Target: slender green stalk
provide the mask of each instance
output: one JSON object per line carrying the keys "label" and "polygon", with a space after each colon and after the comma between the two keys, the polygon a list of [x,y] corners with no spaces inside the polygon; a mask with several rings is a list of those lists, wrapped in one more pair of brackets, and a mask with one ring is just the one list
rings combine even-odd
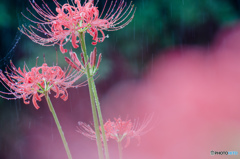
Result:
{"label": "slender green stalk", "polygon": [[119,159],[122,159],[122,148],[121,141],[119,141],[118,144],[119,155]]}
{"label": "slender green stalk", "polygon": [[94,78],[90,78],[91,84],[92,82],[94,96],[95,98],[96,105],[98,113],[100,125],[101,127],[103,139],[104,149],[105,147],[105,153],[106,159],[109,159],[109,155],[107,142],[105,133],[105,129],[104,128],[102,115],[101,111],[100,104],[98,96],[97,91],[94,80],[92,79]]}
{"label": "slender green stalk", "polygon": [[[96,139],[98,150],[99,157],[100,159],[104,159],[102,148],[100,133],[99,128],[98,118],[95,105],[93,91],[92,92],[92,87],[93,87],[91,82],[90,81],[91,77],[89,68],[89,64],[87,64],[86,69],[86,75],[87,75],[89,91],[91,103],[93,117],[95,130],[96,135]],[[80,38],[81,46],[84,57],[85,62],[89,61],[88,60],[87,54],[86,50],[85,37],[84,33],[81,32],[80,34]]]}
{"label": "slender green stalk", "polygon": [[58,119],[55,111],[52,104],[47,91],[46,93],[45,91],[45,98],[49,107],[50,111],[51,112],[53,116],[59,132],[64,145],[65,149],[67,153],[68,159],[72,159],[72,158],[68,145],[66,140],[62,129]]}

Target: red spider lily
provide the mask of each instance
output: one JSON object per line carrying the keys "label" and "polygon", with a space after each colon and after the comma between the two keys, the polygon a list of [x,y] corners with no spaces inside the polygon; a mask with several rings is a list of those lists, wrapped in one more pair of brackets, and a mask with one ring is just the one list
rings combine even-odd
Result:
{"label": "red spider lily", "polygon": [[86,64],[90,63],[90,68],[91,72],[90,72],[93,76],[96,73],[99,67],[101,60],[102,56],[100,53],[99,55],[97,63],[96,64],[97,55],[97,51],[96,46],[92,52],[91,52],[89,61],[87,62],[89,63],[85,63],[84,56],[83,58],[83,53],[81,53],[81,60],[83,62],[80,62],[80,60],[78,58],[76,53],[71,51],[69,52],[70,54],[71,59],[70,59],[67,57],[65,57],[65,61],[73,68],[76,70],[85,72]]}
{"label": "red spider lily", "polygon": [[[77,38],[80,32],[88,32],[93,38],[92,44],[95,45],[99,42],[103,42],[106,37],[103,31],[115,31],[120,29],[124,27],[130,23],[134,16],[133,5],[127,6],[124,0],[121,0],[117,6],[117,0],[111,3],[104,16],[103,14],[108,0],[106,0],[103,10],[99,16],[99,10],[96,6],[98,2],[94,4],[93,0],[86,0],[81,6],[81,0],[75,0],[73,4],[68,3],[61,5],[56,1],[58,0],[53,0],[56,6],[56,14],[51,11],[47,4],[43,0],[43,5],[42,9],[38,4],[29,0],[31,5],[33,8],[41,18],[39,18],[28,10],[37,20],[37,21],[32,20],[24,15],[27,19],[38,25],[36,27],[30,24],[28,28],[24,26],[20,29],[21,32],[29,37],[33,41],[39,44],[46,46],[51,46],[56,44],[60,44],[60,49],[62,53],[66,53],[68,51],[62,47],[71,39],[72,45],[75,49],[79,47]],[[102,37],[97,36],[99,31],[102,35]]]}
{"label": "red spider lily", "polygon": [[65,102],[68,98],[67,88],[75,87],[73,88],[79,87],[83,85],[83,83],[75,85],[72,85],[83,75],[77,71],[73,71],[68,69],[64,71],[58,66],[54,66],[50,67],[45,63],[41,66],[37,67],[33,67],[30,71],[25,64],[22,71],[19,67],[18,70],[11,61],[10,63],[12,67],[8,69],[12,72],[8,73],[6,68],[6,77],[0,69],[0,81],[3,85],[9,92],[4,92],[0,91],[0,93],[7,95],[13,95],[16,97],[11,98],[0,95],[0,97],[7,99],[16,99],[23,98],[24,103],[29,104],[30,97],[32,97],[32,101],[35,108],[40,109],[36,101],[41,101],[41,99],[47,91],[49,94],[51,89],[53,91],[57,94],[53,97],[57,98],[60,96]]}
{"label": "red spider lily", "polygon": [[[152,116],[147,119],[146,118],[142,124],[139,124],[138,120],[136,120],[133,122],[130,120],[123,121],[120,117],[118,119],[114,118],[114,121],[112,121],[108,120],[104,125],[105,132],[107,140],[110,138],[116,140],[117,142],[121,142],[125,137],[127,139],[127,143],[125,145],[126,148],[130,143],[130,139],[133,138],[137,138],[140,144],[140,136],[144,134],[150,130],[145,130],[149,124],[151,120]],[[95,132],[91,127],[92,126],[85,124],[87,123],[79,122],[78,121],[79,126],[77,128],[77,132],[78,132],[91,139],[96,139]],[[101,126],[100,129],[101,131]]]}

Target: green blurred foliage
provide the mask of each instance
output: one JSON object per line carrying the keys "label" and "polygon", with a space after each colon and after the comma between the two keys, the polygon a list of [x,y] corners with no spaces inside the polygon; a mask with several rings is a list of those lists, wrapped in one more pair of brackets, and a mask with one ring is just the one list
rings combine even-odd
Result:
{"label": "green blurred foliage", "polygon": [[9,10],[6,8],[8,8],[4,3],[0,2],[0,12],[1,10],[0,19],[0,27],[6,27],[11,25],[11,17],[9,13]]}
{"label": "green blurred foliage", "polygon": [[[157,51],[164,48],[177,45],[188,44],[200,45],[209,43],[212,39],[213,35],[219,28],[236,22],[239,17],[239,13],[234,7],[232,1],[220,0],[158,0],[160,1],[152,0],[147,1],[140,1],[136,2],[136,13],[133,22],[121,31],[116,32],[119,43],[117,45],[126,56],[127,57],[133,59],[138,58],[144,54],[144,57],[150,58],[149,54],[153,54]],[[194,35],[191,37],[186,37],[185,35],[190,32]],[[209,32],[213,32],[210,38],[209,36]]]}

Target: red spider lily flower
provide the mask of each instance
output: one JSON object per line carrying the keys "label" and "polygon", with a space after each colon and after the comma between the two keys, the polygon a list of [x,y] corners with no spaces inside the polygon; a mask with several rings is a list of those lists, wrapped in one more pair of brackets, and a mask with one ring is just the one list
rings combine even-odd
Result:
{"label": "red spider lily flower", "polygon": [[[142,124],[139,124],[138,120],[136,120],[133,122],[130,120],[123,121],[120,117],[118,119],[114,118],[114,121],[112,121],[108,120],[104,125],[105,132],[107,140],[112,139],[116,140],[118,142],[122,142],[122,140],[126,138],[127,140],[125,147],[127,147],[130,143],[130,139],[133,138],[137,138],[140,144],[140,136],[146,133],[151,130],[146,130],[152,118],[153,117],[146,118]],[[79,122],[78,121],[77,132],[78,132],[87,137],[93,140],[94,139],[96,139],[95,132],[91,127],[92,126],[85,124],[87,123]],[[100,129],[101,132],[101,127],[99,127]]]}
{"label": "red spider lily flower", "polygon": [[[37,21],[32,20],[24,15],[27,19],[36,24],[37,24],[37,27],[30,24],[28,28],[24,26],[20,29],[21,32],[29,37],[33,41],[41,45],[46,46],[51,46],[56,44],[60,45],[60,49],[62,53],[66,53],[67,49],[62,48],[67,42],[71,40],[73,48],[77,48],[80,46],[76,43],[79,43],[78,37],[80,32],[86,32],[90,34],[93,38],[92,44],[95,45],[99,42],[103,42],[106,37],[103,31],[115,31],[120,29],[124,27],[130,23],[134,16],[135,10],[133,10],[134,5],[128,5],[122,0],[121,0],[117,6],[117,0],[115,2],[111,2],[105,14],[103,14],[108,0],[106,0],[103,10],[100,15],[97,5],[98,1],[95,5],[93,0],[86,0],[81,6],[81,0],[75,0],[73,4],[68,3],[61,5],[56,1],[58,0],[53,0],[56,6],[56,14],[51,11],[47,4],[43,0],[43,5],[42,9],[38,4],[29,0],[31,5],[40,17],[39,18],[34,14],[27,9],[37,20]],[[99,37],[98,32],[101,32],[102,37]]]}
{"label": "red spider lily flower", "polygon": [[76,70],[80,71],[85,72],[86,65],[87,64],[90,63],[90,74],[93,75],[96,73],[99,67],[102,57],[102,56],[103,55],[99,54],[97,63],[96,64],[97,55],[97,51],[96,46],[93,51],[90,54],[90,58],[88,62],[86,63],[85,62],[83,55],[83,53],[79,54],[81,55],[81,60],[83,62],[80,62],[80,60],[78,58],[76,53],[71,51],[69,52],[71,59],[70,59],[67,57],[65,57],[65,61],[73,68]]}
{"label": "red spider lily flower", "polygon": [[79,84],[73,85],[83,74],[78,71],[72,71],[72,69],[68,69],[64,71],[58,66],[54,66],[50,67],[45,63],[41,66],[37,67],[33,67],[30,71],[25,64],[22,71],[19,67],[18,70],[10,60],[11,68],[8,69],[12,72],[8,73],[6,68],[6,77],[0,69],[0,81],[3,85],[9,92],[4,92],[0,91],[0,93],[7,95],[12,95],[16,96],[12,98],[0,95],[0,97],[7,99],[16,99],[23,98],[24,103],[29,104],[30,97],[32,97],[32,101],[35,108],[40,109],[36,101],[41,101],[41,99],[47,91],[49,94],[51,89],[53,91],[57,94],[54,97],[58,98],[60,96],[65,102],[68,98],[67,88],[73,88],[79,87],[83,85],[83,83]]}

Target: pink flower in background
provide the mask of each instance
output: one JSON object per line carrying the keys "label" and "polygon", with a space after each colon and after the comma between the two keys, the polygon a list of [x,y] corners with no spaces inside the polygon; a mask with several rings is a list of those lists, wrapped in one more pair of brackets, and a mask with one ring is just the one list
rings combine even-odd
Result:
{"label": "pink flower in background", "polygon": [[79,87],[83,85],[82,83],[76,85],[72,85],[83,75],[77,71],[72,71],[68,69],[64,72],[59,66],[55,66],[49,67],[45,62],[42,66],[34,67],[30,70],[26,70],[27,66],[24,64],[23,72],[19,67],[18,69],[14,66],[12,62],[10,62],[12,68],[10,69],[11,73],[6,71],[6,77],[0,69],[0,81],[3,85],[9,92],[4,92],[0,91],[0,93],[7,95],[12,95],[16,96],[12,98],[3,96],[0,95],[0,97],[8,99],[14,99],[23,98],[24,104],[30,104],[29,100],[32,96],[32,102],[36,109],[40,109],[36,101],[41,101],[41,97],[43,97],[45,91],[50,92],[50,89],[56,93],[55,97],[57,98],[61,95],[60,99],[61,97],[65,102],[68,98],[68,94],[66,89],[73,87]]}
{"label": "pink flower in background", "polygon": [[[23,34],[27,35],[31,40],[41,45],[48,46],[52,46],[56,44],[60,45],[60,49],[62,53],[66,53],[67,49],[62,48],[67,42],[71,40],[73,48],[77,48],[79,47],[77,38],[80,32],[87,32],[92,36],[93,40],[92,44],[95,45],[99,42],[103,42],[106,37],[103,31],[113,31],[118,30],[124,27],[130,23],[134,16],[133,5],[127,6],[124,0],[120,1],[117,7],[117,0],[114,3],[113,1],[108,5],[110,5],[105,14],[103,15],[107,2],[107,0],[105,4],[103,10],[99,16],[99,12],[98,7],[96,7],[97,3],[96,2],[95,6],[93,0],[86,1],[81,5],[81,0],[75,0],[72,5],[68,3],[61,5],[56,1],[58,0],[53,0],[56,6],[56,14],[51,11],[47,4],[43,0],[43,6],[42,8],[34,2],[29,1],[33,8],[41,18],[39,18],[28,10],[37,20],[37,21],[32,20],[24,15],[27,19],[36,24],[38,26],[29,25],[29,27],[22,26],[20,30]],[[102,36],[100,38],[97,32],[100,32]]]}
{"label": "pink flower in background", "polygon": [[[108,120],[109,121],[105,122],[104,127],[107,139],[113,139],[117,141],[118,142],[122,142],[125,138],[127,139],[127,143],[125,145],[126,148],[130,143],[130,139],[133,138],[137,138],[140,144],[140,136],[148,132],[150,129],[147,130],[147,128],[151,120],[151,117],[145,119],[143,123],[140,124],[138,120],[135,120],[133,123],[131,120],[127,120],[123,121],[120,117],[118,118],[114,118],[114,121]],[[92,126],[85,124],[87,123],[79,122],[78,121],[79,126],[77,132],[78,132],[89,138],[93,140],[96,139],[95,135],[95,131],[90,127]],[[99,126],[100,130],[102,129]]]}

